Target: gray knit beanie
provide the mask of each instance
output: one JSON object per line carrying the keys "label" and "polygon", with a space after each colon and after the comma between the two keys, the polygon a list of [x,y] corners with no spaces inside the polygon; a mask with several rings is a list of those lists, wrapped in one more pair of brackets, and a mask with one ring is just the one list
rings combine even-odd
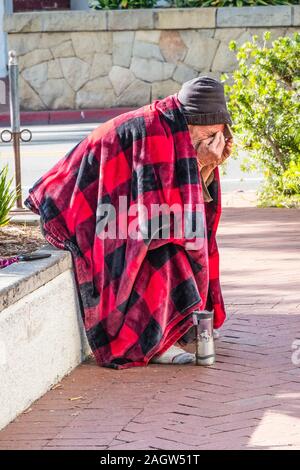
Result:
{"label": "gray knit beanie", "polygon": [[184,83],[177,95],[179,101],[183,107],[183,112],[187,120],[188,124],[197,125],[227,124],[231,125],[232,121],[229,113],[227,109],[224,91],[224,87],[222,83],[214,79],[207,76],[200,76],[202,77],[197,77]]}

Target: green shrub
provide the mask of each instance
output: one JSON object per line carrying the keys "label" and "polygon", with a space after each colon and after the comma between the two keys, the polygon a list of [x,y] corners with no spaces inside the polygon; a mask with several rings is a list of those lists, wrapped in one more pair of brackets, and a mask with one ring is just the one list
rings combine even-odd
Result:
{"label": "green shrub", "polygon": [[229,7],[233,6],[237,7],[250,6],[259,6],[276,5],[280,5],[299,4],[299,0],[173,0],[174,6],[178,7]]}
{"label": "green shrub", "polygon": [[[299,181],[300,161],[300,52],[300,33],[296,33],[291,37],[281,37],[270,44],[270,33],[266,32],[263,37],[263,44],[259,45],[257,35],[238,48],[235,41],[230,42],[230,49],[236,52],[238,63],[238,68],[233,74],[231,85],[225,82],[225,91],[229,99],[228,104],[234,123],[233,129],[239,141],[234,153],[236,157],[240,147],[247,151],[249,157],[243,161],[242,169],[250,171],[256,167],[262,170],[265,178],[264,185],[261,189],[259,201],[260,205],[291,206],[300,206],[300,185]],[[228,80],[228,76],[224,74],[223,79]]]}
{"label": "green shrub", "polygon": [[156,5],[156,0],[92,0],[88,3],[90,7],[98,10],[105,9],[131,9],[148,8],[152,8]]}
{"label": "green shrub", "polygon": [[[170,0],[171,6],[179,8],[192,7],[215,7],[236,6],[240,7],[245,6],[255,6],[280,5],[299,4],[299,0]],[[90,0],[88,5],[92,8],[101,10],[102,9],[122,9],[153,8],[156,4],[158,0]]]}
{"label": "green shrub", "polygon": [[8,216],[9,212],[12,208],[20,192],[19,190],[15,191],[11,189],[13,179],[12,177],[9,181],[7,177],[8,175],[8,164],[0,170],[0,228],[8,224],[10,220]]}

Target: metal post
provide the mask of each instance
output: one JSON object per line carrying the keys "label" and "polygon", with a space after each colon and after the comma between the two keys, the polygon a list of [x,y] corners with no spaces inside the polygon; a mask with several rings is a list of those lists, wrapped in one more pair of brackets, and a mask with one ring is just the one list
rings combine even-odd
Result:
{"label": "metal post", "polygon": [[[9,51],[9,73],[10,93],[9,97],[10,103],[10,110],[11,130],[13,137],[14,156],[15,166],[15,171],[16,187],[21,189],[21,179],[20,156],[20,122],[19,99],[18,76],[18,64],[16,55],[15,51]],[[22,198],[21,193],[18,197],[16,202],[17,208],[22,208]]]}
{"label": "metal post", "polygon": [[[6,129],[1,132],[0,139],[3,143],[13,142],[15,170],[15,177],[16,187],[20,192],[16,202],[17,211],[22,211],[26,210],[22,205],[21,169],[20,154],[20,140],[27,142],[31,140],[32,136],[30,129],[24,129],[20,132],[20,119],[19,96],[18,78],[19,74],[18,63],[16,53],[13,49],[9,53],[9,92],[10,116],[11,130]],[[23,134],[27,135],[27,139]]]}

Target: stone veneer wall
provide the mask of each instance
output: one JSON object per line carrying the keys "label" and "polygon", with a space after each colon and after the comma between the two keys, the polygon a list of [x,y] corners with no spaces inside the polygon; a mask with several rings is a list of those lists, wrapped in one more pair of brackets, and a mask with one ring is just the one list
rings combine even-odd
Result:
{"label": "stone veneer wall", "polygon": [[5,17],[5,29],[8,33],[8,49],[15,49],[19,57],[20,77],[20,100],[22,109],[26,110],[92,108],[118,106],[141,106],[154,100],[177,92],[183,82],[204,73],[218,78],[221,73],[233,71],[236,64],[234,54],[228,50],[228,42],[233,39],[240,44],[251,38],[252,33],[260,35],[266,30],[271,31],[273,38],[299,31],[300,19],[300,6],[221,8],[156,9],[130,10],[16,13]]}

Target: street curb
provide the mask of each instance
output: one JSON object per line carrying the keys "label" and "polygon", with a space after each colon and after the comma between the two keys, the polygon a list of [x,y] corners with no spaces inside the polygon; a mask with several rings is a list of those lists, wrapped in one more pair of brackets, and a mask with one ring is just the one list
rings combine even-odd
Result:
{"label": "street curb", "polygon": [[[41,125],[57,124],[80,123],[100,122],[104,122],[121,114],[136,109],[132,107],[116,107],[114,108],[101,108],[76,110],[36,111],[21,111],[20,116],[21,124],[24,125],[36,124]],[[4,113],[0,113],[0,126],[10,126],[10,115],[8,111]]]}

